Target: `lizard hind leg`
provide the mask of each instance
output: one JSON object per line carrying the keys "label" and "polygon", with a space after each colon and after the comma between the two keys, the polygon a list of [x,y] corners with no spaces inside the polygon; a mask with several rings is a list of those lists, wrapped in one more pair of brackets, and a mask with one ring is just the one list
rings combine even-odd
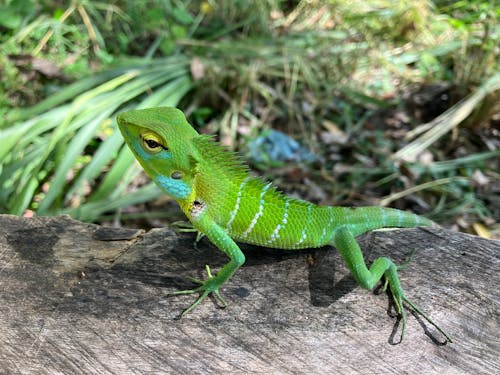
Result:
{"label": "lizard hind leg", "polygon": [[[397,271],[402,267],[394,265],[391,261],[392,265],[384,273],[385,280],[384,289],[385,290],[388,284],[391,292],[391,293],[397,312],[401,317],[402,327],[400,341],[400,343],[403,339],[406,327],[406,314],[403,303],[406,303],[415,313],[419,315],[438,330],[445,338],[445,342],[452,342],[451,338],[426,314],[415,304],[407,298],[401,286]],[[406,263],[403,268],[407,266]]]}
{"label": "lizard hind leg", "polygon": [[400,343],[403,339],[406,327],[406,313],[404,309],[403,302],[407,303],[417,314],[421,316],[437,329],[446,339],[447,342],[452,342],[449,336],[426,315],[422,311],[418,306],[413,303],[406,297],[402,288],[400,282],[397,272],[398,268],[389,258],[385,257],[376,258],[368,270],[362,252],[351,231],[345,226],[336,229],[332,244],[337,248],[359,285],[364,288],[370,290],[381,280],[383,275],[385,278],[384,291],[388,284],[390,289],[397,313],[401,316],[402,327]]}

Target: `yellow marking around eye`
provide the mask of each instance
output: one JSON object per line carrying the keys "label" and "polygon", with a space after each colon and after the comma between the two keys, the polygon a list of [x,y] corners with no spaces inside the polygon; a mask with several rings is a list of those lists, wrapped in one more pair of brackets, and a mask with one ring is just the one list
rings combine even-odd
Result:
{"label": "yellow marking around eye", "polygon": [[144,150],[150,153],[157,153],[161,151],[162,149],[167,148],[163,145],[163,141],[161,137],[157,134],[151,131],[146,131],[141,134],[141,144]]}

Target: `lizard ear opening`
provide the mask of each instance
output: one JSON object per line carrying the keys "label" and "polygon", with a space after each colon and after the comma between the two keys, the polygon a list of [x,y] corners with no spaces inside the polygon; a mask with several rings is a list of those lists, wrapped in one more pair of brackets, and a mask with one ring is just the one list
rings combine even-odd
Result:
{"label": "lizard ear opening", "polygon": [[141,145],[143,149],[147,152],[151,154],[155,154],[163,150],[169,149],[163,144],[163,141],[159,135],[151,131],[145,131],[141,133]]}

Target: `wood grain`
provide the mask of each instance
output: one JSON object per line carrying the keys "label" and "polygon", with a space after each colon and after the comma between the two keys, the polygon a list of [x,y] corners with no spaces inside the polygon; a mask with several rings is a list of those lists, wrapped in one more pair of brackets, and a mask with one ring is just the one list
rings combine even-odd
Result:
{"label": "wood grain", "polygon": [[455,339],[452,344],[440,345],[441,338],[432,327],[409,313],[406,339],[400,344],[392,345],[398,338],[396,319],[387,314],[390,304],[387,294],[369,292],[357,287],[337,252],[326,248],[306,251],[280,251],[244,246],[247,262],[223,288],[222,293],[230,304],[226,309],[218,308],[215,300],[205,301],[195,312],[180,320],[178,316],[195,296],[166,297],[166,293],[191,286],[182,276],[203,277],[205,263],[216,269],[226,262],[224,255],[204,240],[194,248],[194,234],[178,234],[169,228],[143,231],[107,228],[75,221],[65,216],[27,219],[0,214],[0,374],[73,374],[262,373],[371,374],[376,373],[445,374],[500,374],[499,348],[499,266],[500,243],[438,228],[371,232],[359,240],[366,256],[370,260],[386,254],[401,264],[412,251],[417,251],[408,268],[401,272],[402,283],[408,295]]}

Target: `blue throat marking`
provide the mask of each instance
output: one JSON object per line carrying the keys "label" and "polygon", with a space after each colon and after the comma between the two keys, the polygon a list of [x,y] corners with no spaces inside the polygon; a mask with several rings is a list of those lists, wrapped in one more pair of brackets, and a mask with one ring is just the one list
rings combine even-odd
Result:
{"label": "blue throat marking", "polygon": [[155,177],[155,182],[169,195],[176,200],[180,199],[184,199],[188,198],[191,192],[191,188],[184,181],[175,179],[162,175]]}

